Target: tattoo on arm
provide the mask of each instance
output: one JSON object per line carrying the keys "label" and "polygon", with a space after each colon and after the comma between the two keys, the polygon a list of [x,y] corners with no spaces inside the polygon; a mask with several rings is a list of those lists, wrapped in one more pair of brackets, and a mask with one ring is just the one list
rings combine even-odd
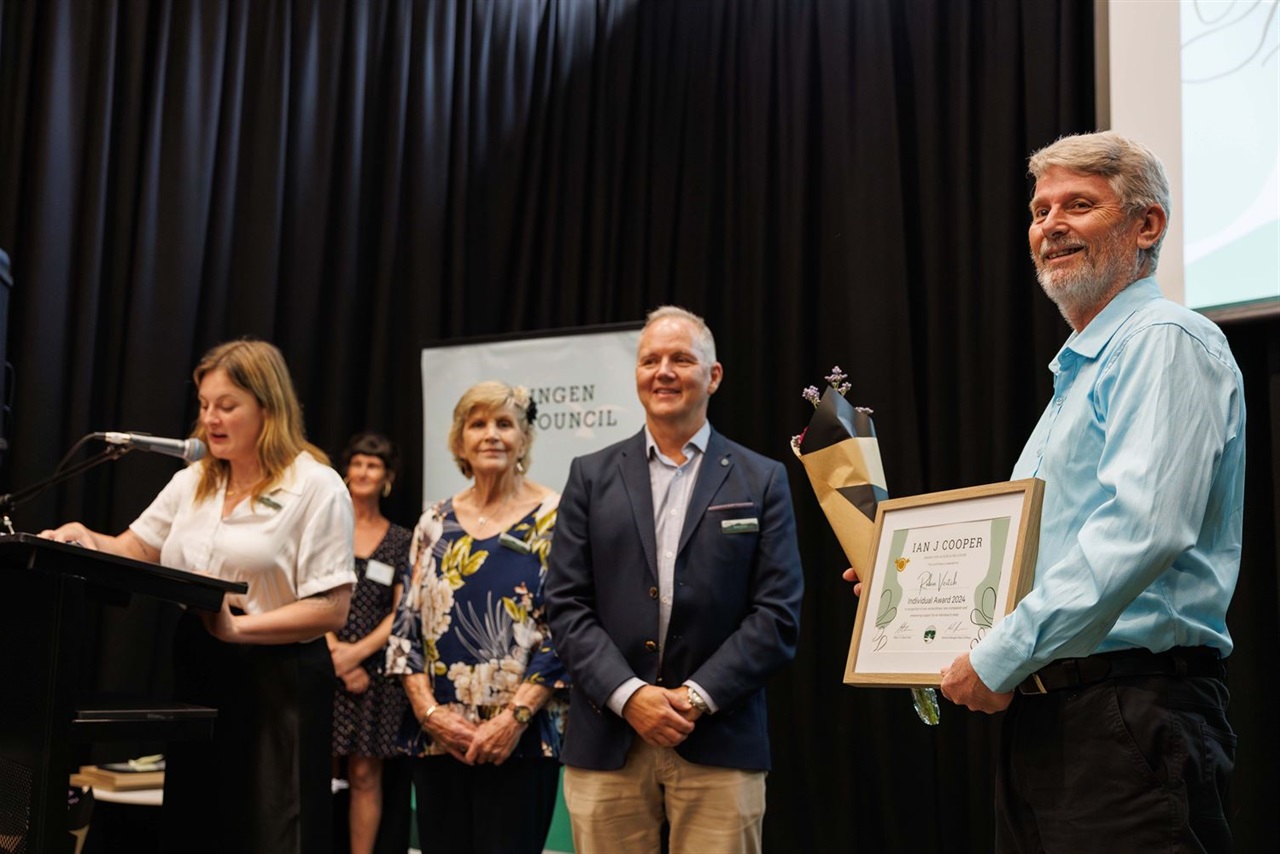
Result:
{"label": "tattoo on arm", "polygon": [[312,607],[324,610],[331,610],[335,607],[338,600],[340,588],[334,588],[305,598],[299,601],[307,603]]}

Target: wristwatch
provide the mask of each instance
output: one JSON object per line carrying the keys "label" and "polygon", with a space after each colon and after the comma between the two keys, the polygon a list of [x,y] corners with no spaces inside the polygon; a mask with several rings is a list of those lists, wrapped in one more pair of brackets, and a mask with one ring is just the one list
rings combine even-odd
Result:
{"label": "wristwatch", "polygon": [[523,705],[518,705],[513,702],[507,704],[506,708],[512,712],[517,724],[526,725],[530,723],[534,713],[530,707]]}
{"label": "wristwatch", "polygon": [[690,704],[704,714],[710,714],[710,709],[706,701],[692,686],[686,685]]}

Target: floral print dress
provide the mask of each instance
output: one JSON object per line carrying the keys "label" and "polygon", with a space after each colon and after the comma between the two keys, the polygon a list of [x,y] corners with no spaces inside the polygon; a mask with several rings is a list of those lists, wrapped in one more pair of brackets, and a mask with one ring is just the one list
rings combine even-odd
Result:
{"label": "floral print dress", "polygon": [[[436,702],[477,723],[500,713],[524,681],[567,689],[569,676],[554,651],[546,622],[543,586],[560,495],[552,493],[535,509],[504,532],[485,539],[475,539],[458,524],[451,499],[442,500],[424,512],[414,531],[409,564],[402,572],[403,596],[394,620],[386,656],[387,674],[428,673]],[[513,752],[512,758],[559,757],[567,714],[567,691],[560,689],[536,715]],[[412,756],[447,755],[422,730],[410,707],[397,736],[397,747]]]}

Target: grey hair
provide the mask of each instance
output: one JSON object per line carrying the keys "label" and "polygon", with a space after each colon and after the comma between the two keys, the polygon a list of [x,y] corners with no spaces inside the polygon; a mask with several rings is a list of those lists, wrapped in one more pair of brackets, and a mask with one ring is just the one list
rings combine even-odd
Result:
{"label": "grey hair", "polygon": [[656,308],[647,315],[644,331],[658,321],[671,318],[684,320],[692,325],[694,329],[694,343],[703,359],[709,366],[716,361],[716,351],[714,337],[710,329],[702,317],[682,307],[671,305],[664,305]]}
{"label": "grey hair", "polygon": [[[1112,131],[1094,133],[1065,136],[1032,154],[1028,162],[1029,174],[1039,180],[1050,167],[1059,167],[1073,172],[1104,177],[1132,217],[1150,206],[1159,205],[1168,219],[1171,215],[1171,194],[1168,180],[1161,161],[1153,151],[1143,144]],[[1156,269],[1161,246],[1167,231],[1167,227],[1153,245],[1144,251],[1148,275]]]}

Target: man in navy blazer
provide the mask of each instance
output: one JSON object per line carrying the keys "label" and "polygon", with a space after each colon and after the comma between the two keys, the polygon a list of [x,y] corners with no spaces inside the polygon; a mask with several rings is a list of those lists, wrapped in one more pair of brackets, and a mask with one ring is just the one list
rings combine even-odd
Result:
{"label": "man in navy blazer", "polygon": [[573,461],[560,504],[546,587],[552,638],[574,681],[562,760],[566,765],[564,790],[578,854],[623,851],[658,852],[663,821],[670,824],[670,852],[760,851],[766,773],[770,766],[765,689],[769,676],[795,655],[803,581],[787,477],[783,466],[721,436],[707,421],[707,404],[723,378],[711,333],[700,316],[668,305],[651,312],[638,346],[637,391],[646,413],[645,427],[638,435]]}

